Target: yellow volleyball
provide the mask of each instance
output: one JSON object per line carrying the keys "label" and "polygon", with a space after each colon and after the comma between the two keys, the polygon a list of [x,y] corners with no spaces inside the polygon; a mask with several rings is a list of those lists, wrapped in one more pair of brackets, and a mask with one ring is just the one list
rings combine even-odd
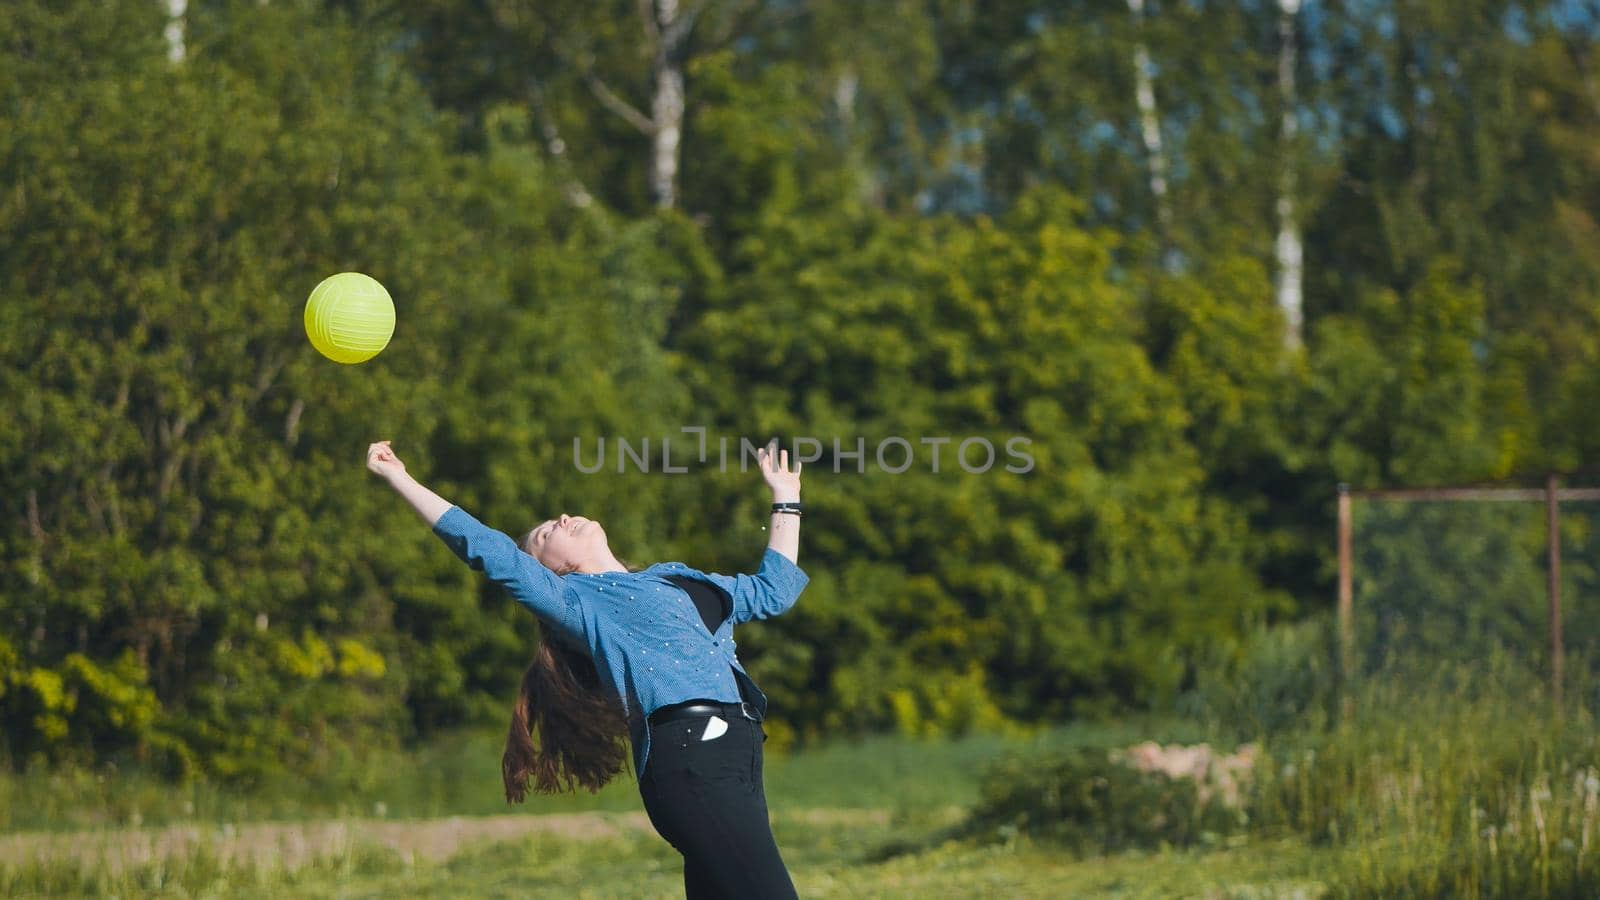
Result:
{"label": "yellow volleyball", "polygon": [[395,327],[395,309],[390,295],[380,283],[367,275],[355,272],[344,272],[327,277],[313,289],[305,307],[304,322],[307,334],[314,348],[333,361],[346,364],[360,363],[372,358],[388,345]]}

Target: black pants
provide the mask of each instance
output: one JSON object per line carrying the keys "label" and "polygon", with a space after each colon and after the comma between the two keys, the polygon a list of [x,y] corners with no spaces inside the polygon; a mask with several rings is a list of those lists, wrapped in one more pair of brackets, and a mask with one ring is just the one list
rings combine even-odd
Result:
{"label": "black pants", "polygon": [[798,897],[771,832],[763,784],[762,745],[767,736],[759,723],[743,717],[729,718],[726,733],[705,741],[711,716],[694,716],[650,726],[650,754],[639,787],[648,817],[658,832],[683,855],[685,892],[688,899],[721,898],[728,900],[769,900]]}

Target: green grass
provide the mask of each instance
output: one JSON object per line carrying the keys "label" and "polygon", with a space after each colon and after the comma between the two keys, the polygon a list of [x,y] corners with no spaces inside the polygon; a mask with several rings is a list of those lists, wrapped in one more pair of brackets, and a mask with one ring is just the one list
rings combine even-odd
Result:
{"label": "green grass", "polygon": [[[926,741],[882,736],[844,739],[790,754],[768,753],[767,785],[775,832],[802,897],[1108,897],[1301,898],[1600,897],[1600,728],[1581,705],[1556,722],[1534,684],[1440,672],[1439,677],[1372,681],[1354,698],[1354,718],[1268,734],[1246,831],[1193,851],[1143,850],[1083,858],[1021,832],[987,829],[957,840],[965,815],[980,799],[988,764],[1005,756],[1044,758],[1079,747],[1124,747],[1143,739],[1192,742],[1218,732],[1215,724],[1154,720],[1062,727],[1022,738],[981,735]],[[466,843],[453,854],[409,855],[356,840],[288,869],[276,863],[272,844],[258,863],[228,861],[218,843],[124,868],[95,859],[90,841],[150,834],[156,825],[245,826],[251,822],[348,819],[351,832],[371,837],[375,817],[399,824],[408,837],[428,828],[418,820],[507,813],[498,782],[498,735],[458,734],[407,754],[386,754],[338,779],[231,790],[204,782],[177,787],[135,773],[97,775],[65,772],[0,777],[0,843],[20,830],[72,831],[72,857],[33,862],[0,856],[0,896],[341,897],[681,897],[681,859],[640,823],[636,785],[625,776],[597,796],[536,797],[513,813],[603,812],[606,822],[636,823],[595,838],[546,831]]]}
{"label": "green grass", "polygon": [[[40,771],[0,775],[0,833],[187,823],[239,823],[253,821],[302,821],[350,817],[427,818],[453,815],[640,810],[636,783],[626,772],[598,794],[535,796],[516,808],[506,805],[500,778],[501,734],[478,732],[447,735],[413,751],[377,753],[330,779],[288,780],[241,789],[200,781],[178,786],[139,772]],[[974,802],[982,764],[1006,752],[1040,752],[1054,747],[1125,744],[1154,735],[1166,740],[1195,737],[1199,729],[1176,722],[1131,720],[1109,724],[1081,724],[1045,730],[1026,738],[972,735],[956,739],[920,740],[882,735],[843,739],[792,753],[766,753],[766,784],[773,807],[935,808]]]}
{"label": "green grass", "polygon": [[[807,897],[1311,897],[1322,888],[1314,873],[1332,853],[1308,851],[1290,843],[1232,848],[1204,854],[1154,853],[1081,860],[1023,841],[986,847],[937,840],[943,820],[817,825],[778,815],[774,827],[800,894]],[[291,872],[261,867],[229,867],[206,854],[116,873],[70,861],[0,872],[0,893],[9,896],[104,896],[372,898],[404,896],[598,898],[682,897],[681,862],[673,851],[653,835],[579,841],[547,836],[472,848],[439,865],[420,863],[383,850],[362,850],[332,855]]]}
{"label": "green grass", "polygon": [[[805,897],[1039,897],[1289,897],[1321,887],[1304,873],[1314,865],[1304,852],[1291,847],[1262,847],[1203,855],[1173,854],[1128,855],[1111,859],[1071,860],[1049,849],[1027,845],[981,848],[953,843],[881,861],[855,856],[810,862],[789,860],[799,894]],[[557,840],[498,846],[466,854],[441,867],[418,869],[401,875],[348,879],[302,879],[294,888],[303,897],[443,896],[504,897],[681,897],[683,893],[679,863],[651,846],[625,842],[564,848]]]}
{"label": "green grass", "polygon": [[[1206,867],[1217,885],[1233,885],[1239,871],[1273,877],[1296,869],[1251,849],[1209,859],[1172,854],[1144,860],[1074,861],[1059,851],[1021,841],[1005,846],[981,846],[944,837],[976,799],[984,765],[1004,753],[1035,754],[1076,746],[1121,746],[1155,734],[1165,740],[1193,739],[1198,731],[1182,722],[1129,722],[1050,729],[1025,738],[973,735],[951,740],[917,740],[880,736],[843,740],[791,754],[768,754],[767,783],[777,837],[803,896],[1062,896],[1059,887],[1115,896],[1168,896],[1197,864]],[[619,836],[576,840],[546,834],[469,848],[444,862],[431,863],[372,846],[341,848],[293,870],[227,861],[209,849],[123,869],[84,859],[0,866],[0,896],[234,896],[238,897],[519,896],[584,897],[682,896],[681,858],[650,831]],[[156,825],[310,820],[367,815],[381,802],[388,820],[506,813],[498,788],[498,738],[493,735],[455,735],[404,757],[382,760],[370,781],[329,800],[330,785],[278,785],[241,793],[201,782],[178,788],[134,773],[116,777],[65,773],[0,779],[0,805],[11,831],[85,829],[114,833],[148,832]],[[636,786],[626,777],[599,795],[536,797],[516,812],[639,811]],[[814,809],[867,811],[861,814],[837,813],[824,825],[806,814]]]}

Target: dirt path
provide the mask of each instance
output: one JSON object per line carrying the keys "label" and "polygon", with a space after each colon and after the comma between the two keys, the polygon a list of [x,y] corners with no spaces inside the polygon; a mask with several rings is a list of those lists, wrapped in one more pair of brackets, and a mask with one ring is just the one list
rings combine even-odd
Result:
{"label": "dirt path", "polygon": [[[99,862],[115,871],[127,866],[205,851],[226,862],[294,868],[319,857],[341,856],[360,846],[385,847],[416,861],[438,862],[450,858],[466,847],[515,840],[533,834],[550,834],[572,839],[598,839],[638,832],[654,834],[645,812],[566,813],[404,820],[355,819],[300,823],[250,823],[239,825],[192,825],[71,832],[24,832],[0,835],[0,863],[11,864],[72,858],[88,863]],[[784,816],[817,824],[886,823],[889,815],[885,810],[807,809]]]}

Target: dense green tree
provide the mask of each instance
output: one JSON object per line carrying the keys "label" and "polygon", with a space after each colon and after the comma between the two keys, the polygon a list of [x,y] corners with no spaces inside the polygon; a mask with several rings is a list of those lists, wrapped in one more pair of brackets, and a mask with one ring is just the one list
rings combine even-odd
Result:
{"label": "dense green tree", "polygon": [[[1600,384],[1594,16],[1568,3],[1356,0],[1227,4],[1112,0],[569,3],[190,2],[183,13],[183,55],[172,58],[163,3],[22,2],[0,20],[0,378],[10,415],[0,418],[0,751],[12,761],[143,757],[172,767],[245,777],[332,762],[355,747],[498,718],[534,641],[536,621],[458,563],[360,468],[366,442],[388,437],[429,484],[510,533],[564,510],[604,520],[623,559],[747,572],[761,555],[761,499],[739,443],[812,437],[804,563],[814,582],[793,614],[740,632],[750,666],[801,735],[872,727],[929,733],[1162,703],[1263,619],[1312,613],[1330,599],[1334,485],[1445,483],[1583,466],[1600,442],[1589,407]],[[1433,546],[1418,520],[1375,526],[1397,616],[1452,597],[1458,622],[1511,634],[1526,623],[1469,606],[1475,596],[1522,589],[1536,570],[1512,560],[1531,537],[1483,520],[1481,540]],[[314,355],[300,329],[301,304],[318,279],[345,269],[379,276],[400,308],[395,344],[369,364],[344,368]],[[1305,323],[1298,347],[1282,310],[1284,201],[1304,235]],[[962,466],[962,442],[983,438],[997,455],[983,473]],[[649,471],[617,465],[620,440],[648,449]],[[1150,133],[1159,137],[1166,184],[1153,189]],[[601,473],[577,465],[605,441]],[[686,473],[663,472],[663,441]]]}
{"label": "dense green tree", "polygon": [[[935,714],[943,690],[976,692],[938,715],[955,725],[976,707],[1028,718],[1055,716],[1118,698],[1147,701],[1181,685],[1198,648],[1239,633],[1272,602],[1241,557],[1243,518],[1227,504],[1198,495],[1205,471],[1184,433],[1189,420],[1178,391],[1150,364],[1138,340],[1140,303],[1110,278],[1113,239],[1082,227],[1082,206],[1045,192],[1000,222],[898,221],[871,212],[845,213],[828,226],[811,217],[775,215],[747,238],[748,266],[688,337],[694,357],[744,372],[801,399],[772,426],[778,433],[863,435],[868,457],[860,462],[825,448],[809,489],[828,526],[807,539],[822,558],[850,560],[825,593],[785,629],[785,644],[798,632],[811,639],[812,681],[792,686],[796,704],[865,703],[846,725]],[[915,467],[893,474],[906,451],[890,448],[880,464],[875,449],[894,436],[916,448]],[[1006,472],[1008,439],[1017,437],[1033,462],[1028,473]],[[980,444],[961,449],[973,437],[994,445],[998,462],[985,472]],[[929,439],[950,438],[935,473]],[[720,411],[731,425],[745,414],[736,405]]]}
{"label": "dense green tree", "polygon": [[[3,156],[12,198],[4,210],[6,391],[16,406],[4,429],[6,483],[17,484],[4,577],[8,744],[13,755],[162,750],[174,764],[242,774],[313,757],[331,745],[483,718],[527,654],[532,623],[495,595],[471,604],[473,579],[370,484],[359,463],[366,441],[390,436],[476,508],[529,520],[571,470],[535,469],[534,450],[570,429],[630,421],[664,397],[651,369],[666,295],[651,269],[649,226],[551,219],[567,205],[538,164],[494,148],[483,157],[452,157],[445,148],[448,130],[373,36],[316,20],[309,9],[236,7],[191,14],[186,62],[173,67],[156,51],[52,93],[10,81],[7,124]],[[396,343],[373,363],[347,369],[315,356],[301,334],[299,311],[311,284],[341,268],[378,274],[398,300]],[[515,137],[528,128],[512,113],[504,126]]]}

